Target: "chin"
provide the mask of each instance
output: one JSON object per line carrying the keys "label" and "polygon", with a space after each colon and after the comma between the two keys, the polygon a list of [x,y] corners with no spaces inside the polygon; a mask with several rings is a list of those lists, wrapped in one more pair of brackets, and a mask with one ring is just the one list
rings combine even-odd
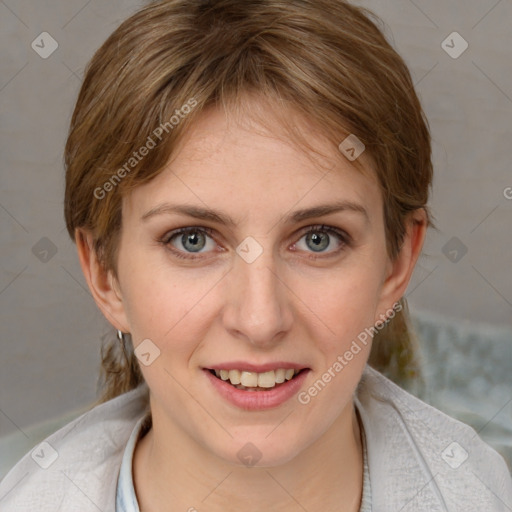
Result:
{"label": "chin", "polygon": [[285,464],[293,460],[302,450],[305,446],[299,446],[294,436],[287,432],[278,433],[274,432],[269,435],[276,426],[270,429],[266,428],[264,432],[255,433],[255,432],[237,436],[229,442],[228,446],[216,447],[211,451],[228,463],[241,467],[277,467]]}

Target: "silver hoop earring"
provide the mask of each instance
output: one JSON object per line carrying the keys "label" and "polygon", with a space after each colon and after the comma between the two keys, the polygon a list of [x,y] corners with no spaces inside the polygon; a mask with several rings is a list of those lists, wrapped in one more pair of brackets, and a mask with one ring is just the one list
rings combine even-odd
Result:
{"label": "silver hoop earring", "polygon": [[125,359],[128,363],[128,356],[126,350],[125,341],[126,343],[125,333],[124,333],[118,329],[117,332],[117,337],[119,342],[121,343]]}

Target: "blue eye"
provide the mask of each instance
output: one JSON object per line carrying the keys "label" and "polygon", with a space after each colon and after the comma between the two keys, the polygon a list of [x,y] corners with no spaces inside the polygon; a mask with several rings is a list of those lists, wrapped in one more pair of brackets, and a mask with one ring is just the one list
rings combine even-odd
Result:
{"label": "blue eye", "polygon": [[[202,258],[193,254],[198,254],[210,252],[217,246],[212,237],[214,230],[209,228],[201,227],[184,227],[166,234],[158,241],[170,249],[176,257],[184,259],[194,260]],[[347,247],[351,245],[351,237],[345,232],[336,228],[323,225],[315,225],[307,228],[298,241],[293,246],[295,251],[300,242],[304,239],[306,244],[305,252],[310,252],[309,258],[314,259],[331,256],[340,252]],[[337,247],[332,250],[326,251],[332,244],[333,235],[338,241]],[[325,254],[325,256],[315,256],[315,254]],[[208,251],[208,243],[211,244]]]}
{"label": "blue eye", "polygon": [[[304,238],[305,242],[307,248],[311,249],[313,253],[321,254],[325,253],[329,256],[336,254],[345,248],[345,247],[350,245],[351,240],[348,234],[338,229],[323,225],[310,226],[295,246]],[[333,235],[338,239],[338,248],[328,251],[324,251],[330,246]],[[317,257],[313,256],[314,260]]]}
{"label": "blue eye", "polygon": [[[172,232],[164,236],[164,237],[161,241],[166,245],[174,245],[172,242],[176,238],[185,250],[178,249],[177,251],[173,251],[177,257],[192,259],[197,259],[196,257],[184,255],[189,251],[192,253],[199,253],[205,246],[206,248],[207,237],[211,238],[212,230],[208,228],[191,227],[187,227]],[[212,244],[214,249],[216,244],[213,242]]]}

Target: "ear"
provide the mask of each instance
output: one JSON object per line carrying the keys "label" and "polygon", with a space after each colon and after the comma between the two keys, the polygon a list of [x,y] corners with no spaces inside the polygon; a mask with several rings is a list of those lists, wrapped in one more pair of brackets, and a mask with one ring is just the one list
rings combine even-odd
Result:
{"label": "ear", "polygon": [[81,267],[89,288],[96,303],[109,322],[116,328],[124,332],[130,332],[129,326],[125,312],[121,291],[117,280],[111,271],[107,271],[100,262],[94,249],[92,234],[88,231],[81,229],[75,229],[75,240],[77,247]]}
{"label": "ear", "polygon": [[381,293],[376,315],[374,322],[382,320],[384,315],[392,309],[394,304],[402,298],[407,288],[418,258],[421,253],[426,234],[427,226],[427,217],[426,212],[422,207],[410,213],[406,221],[406,231],[401,249],[399,253],[394,261],[389,260],[388,265],[387,276],[382,284]]}

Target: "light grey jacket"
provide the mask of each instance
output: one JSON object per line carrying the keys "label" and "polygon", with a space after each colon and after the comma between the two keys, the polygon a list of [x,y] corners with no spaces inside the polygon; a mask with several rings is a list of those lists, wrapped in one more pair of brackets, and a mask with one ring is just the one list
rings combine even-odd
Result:
{"label": "light grey jacket", "polygon": [[[473,429],[449,417],[414,397],[371,368],[367,366],[354,399],[363,423],[367,442],[373,512],[444,512],[449,511],[512,512],[512,478],[503,458],[480,439]],[[143,386],[92,409],[53,434],[20,460],[0,482],[0,512],[114,512],[117,479],[124,449],[137,420],[147,412],[147,386]]]}

